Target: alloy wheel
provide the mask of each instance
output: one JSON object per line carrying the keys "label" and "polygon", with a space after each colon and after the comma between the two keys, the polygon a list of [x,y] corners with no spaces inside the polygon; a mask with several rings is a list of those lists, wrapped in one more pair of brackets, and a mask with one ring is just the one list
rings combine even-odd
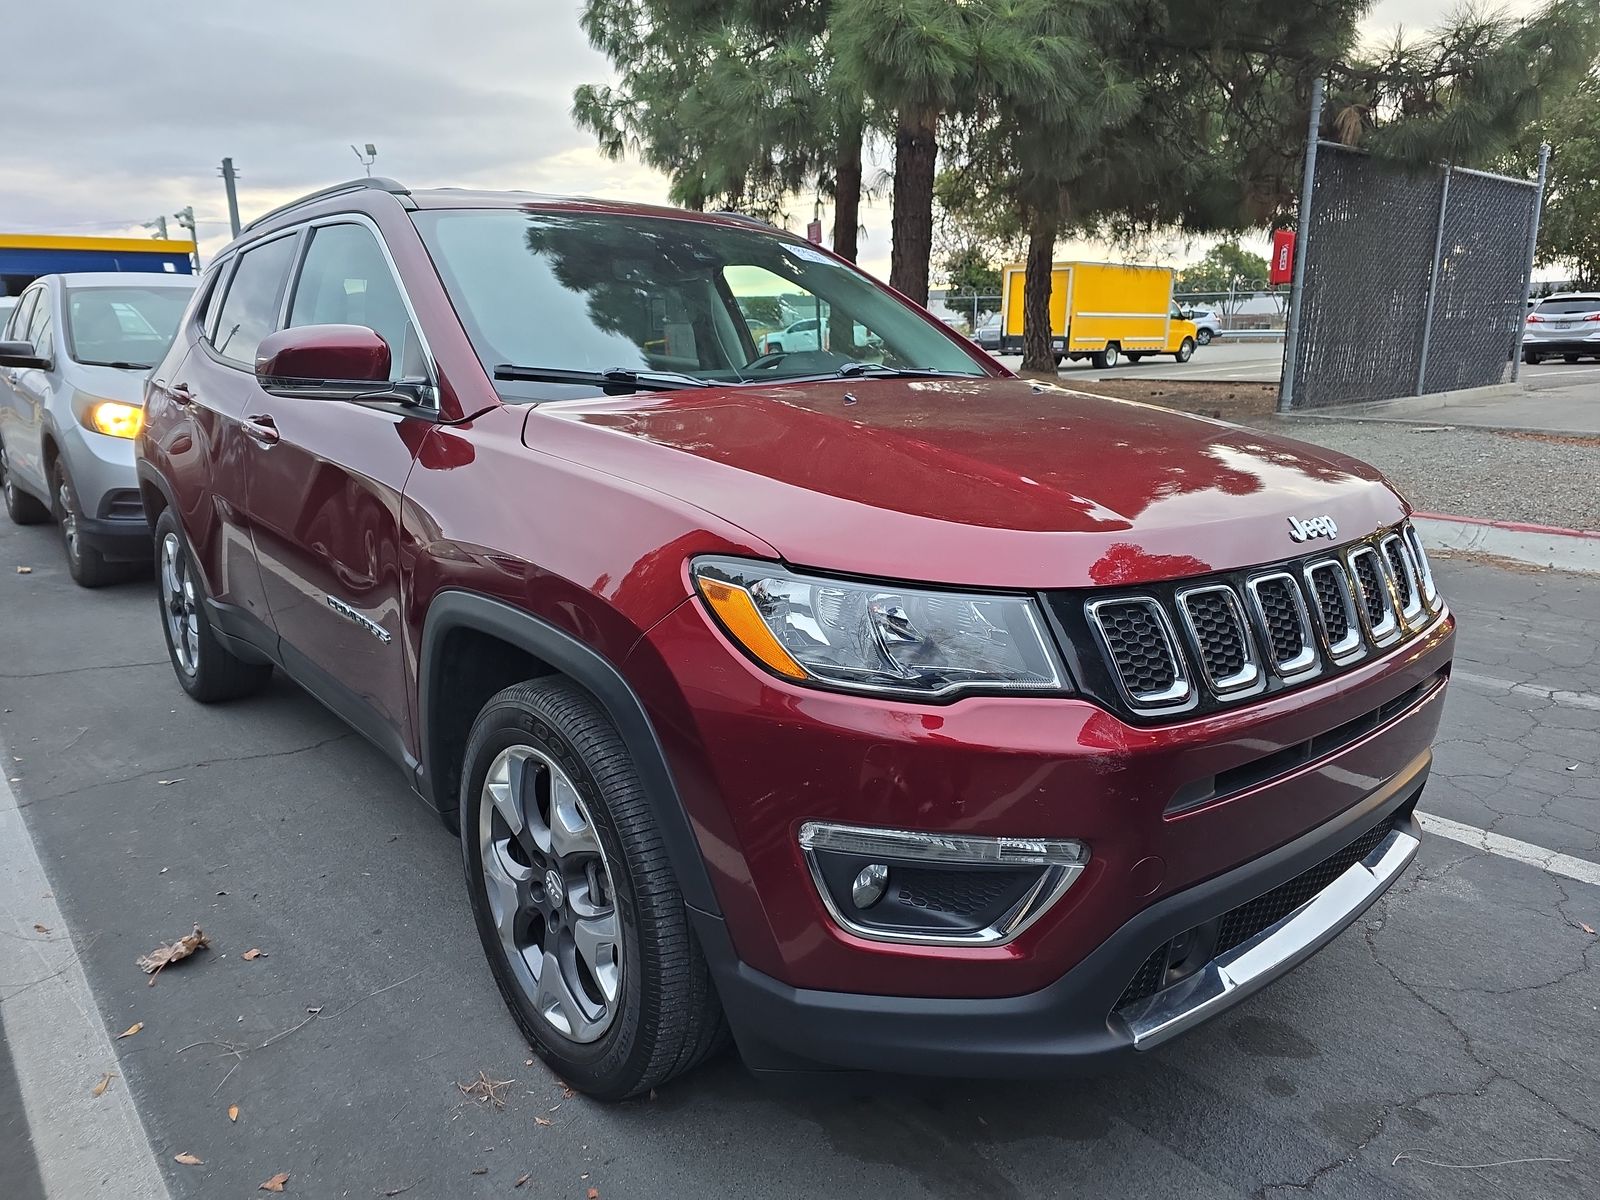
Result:
{"label": "alloy wheel", "polygon": [[176,534],[168,532],[162,540],[160,563],[160,581],[162,609],[174,656],[180,669],[187,676],[196,675],[199,663],[199,626],[197,593],[182,547]]}
{"label": "alloy wheel", "polygon": [[621,928],[610,866],[584,802],[564,768],[530,745],[514,745],[498,753],[486,774],[479,810],[479,848],[487,901],[508,964],[541,1019],[563,1037],[579,1044],[600,1040],[615,1020],[620,1002],[623,958]]}
{"label": "alloy wheel", "polygon": [[75,498],[64,474],[59,474],[58,479],[57,492],[58,518],[61,533],[69,559],[77,560],[79,554],[78,531],[78,517]]}

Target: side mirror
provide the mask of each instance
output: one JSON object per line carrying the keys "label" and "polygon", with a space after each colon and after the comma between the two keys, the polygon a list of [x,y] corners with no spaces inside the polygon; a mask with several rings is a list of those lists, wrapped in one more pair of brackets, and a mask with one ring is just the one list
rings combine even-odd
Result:
{"label": "side mirror", "polygon": [[0,366],[23,369],[48,369],[51,364],[49,359],[38,355],[32,343],[25,341],[0,341]]}
{"label": "side mirror", "polygon": [[259,385],[270,394],[308,398],[346,399],[390,390],[391,347],[373,330],[364,326],[327,324],[296,327],[275,332],[262,340],[256,354],[255,372]]}

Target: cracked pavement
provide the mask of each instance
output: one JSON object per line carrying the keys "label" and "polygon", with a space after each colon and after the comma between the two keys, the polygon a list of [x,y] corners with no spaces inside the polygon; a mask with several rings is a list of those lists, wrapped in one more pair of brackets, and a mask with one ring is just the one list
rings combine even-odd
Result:
{"label": "cracked pavement", "polygon": [[[135,1100],[174,1197],[251,1196],[262,1179],[287,1170],[295,1195],[445,1197],[503,1194],[530,1172],[520,1196],[625,1196],[924,1197],[1569,1197],[1600,1194],[1600,992],[1595,971],[1600,889],[1434,836],[1396,887],[1321,955],[1210,1025],[1110,1077],[1024,1086],[943,1081],[797,1092],[755,1083],[727,1056],[644,1102],[606,1108],[572,1096],[527,1054],[484,966],[461,889],[459,848],[379,754],[282,679],[252,702],[206,709],[189,703],[170,676],[148,580],[89,594],[70,584],[53,530],[0,527],[0,733],[5,765],[108,1030],[145,1022],[108,1065]],[[1437,572],[1462,622],[1457,668],[1424,810],[1596,863],[1600,850],[1600,580],[1443,560]],[[8,1056],[0,1041],[0,1194],[23,1200],[37,1194]],[[214,948],[148,985],[134,957],[200,923]],[[481,1072],[513,1083],[503,1112],[472,1101],[456,1087]],[[0,1022],[6,994],[37,980],[0,978]],[[205,1159],[199,1168],[173,1164],[180,1150]]]}

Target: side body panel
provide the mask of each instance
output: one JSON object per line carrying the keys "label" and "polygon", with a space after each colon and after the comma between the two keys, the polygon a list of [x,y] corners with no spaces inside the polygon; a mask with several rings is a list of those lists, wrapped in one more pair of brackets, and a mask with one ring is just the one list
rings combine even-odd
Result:
{"label": "side body panel", "polygon": [[1116,343],[1126,352],[1155,352],[1167,348],[1171,306],[1172,272],[1166,268],[1113,264],[1081,263],[1072,265],[1072,287],[1069,314],[1068,351],[1078,353],[1103,350],[1108,344]]}

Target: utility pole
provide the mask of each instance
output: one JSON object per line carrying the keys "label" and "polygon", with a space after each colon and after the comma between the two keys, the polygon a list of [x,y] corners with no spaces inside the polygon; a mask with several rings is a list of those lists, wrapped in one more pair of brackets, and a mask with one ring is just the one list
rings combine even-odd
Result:
{"label": "utility pole", "polygon": [[241,230],[236,190],[237,175],[231,157],[223,157],[220,172],[225,184],[231,234],[237,239]]}
{"label": "utility pole", "polygon": [[155,230],[151,237],[163,240],[168,240],[167,216],[162,215],[151,221],[142,223],[142,227]]}
{"label": "utility pole", "polygon": [[194,247],[193,253],[195,273],[199,273],[201,264],[196,223],[192,206],[187,206],[172,215],[181,226],[189,230]]}

